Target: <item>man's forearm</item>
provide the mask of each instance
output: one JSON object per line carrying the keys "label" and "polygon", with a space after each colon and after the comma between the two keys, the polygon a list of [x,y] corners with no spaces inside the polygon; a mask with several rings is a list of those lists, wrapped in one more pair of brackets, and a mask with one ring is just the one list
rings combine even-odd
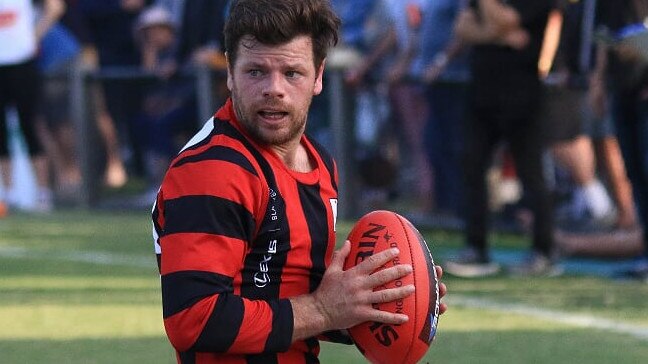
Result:
{"label": "man's forearm", "polygon": [[521,20],[517,11],[513,8],[500,2],[499,0],[479,0],[480,11],[482,16],[482,21],[489,27],[494,29],[497,34],[501,35],[513,30],[519,29],[521,26]]}
{"label": "man's forearm", "polygon": [[66,6],[63,0],[46,0],[44,3],[44,9],[42,17],[40,18],[35,27],[35,32],[36,38],[39,42],[43,37],[49,30],[61,17],[66,11]]}
{"label": "man's forearm", "polygon": [[461,42],[472,44],[479,44],[492,43],[496,40],[494,29],[491,29],[477,19],[477,15],[473,9],[465,9],[459,15],[455,27],[455,33]]}

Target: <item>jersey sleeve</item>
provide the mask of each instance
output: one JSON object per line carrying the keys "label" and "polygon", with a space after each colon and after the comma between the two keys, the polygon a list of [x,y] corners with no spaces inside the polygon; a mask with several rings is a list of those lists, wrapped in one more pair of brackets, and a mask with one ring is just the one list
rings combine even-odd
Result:
{"label": "jersey sleeve", "polygon": [[266,205],[268,192],[252,164],[241,152],[229,147],[213,146],[194,154],[189,152],[175,161],[162,184],[153,213],[155,235],[158,244],[162,291],[164,325],[172,345],[180,352],[188,351],[245,354],[286,351],[292,342],[293,322],[292,306],[287,298],[268,301],[245,299],[235,293],[233,280],[242,269],[246,252],[261,221],[257,213]]}
{"label": "jersey sleeve", "polygon": [[527,25],[535,22],[539,19],[545,19],[548,13],[552,8],[556,8],[558,4],[555,0],[539,0],[529,1],[523,0],[525,1],[520,1],[514,2],[510,5],[519,13],[522,25]]}

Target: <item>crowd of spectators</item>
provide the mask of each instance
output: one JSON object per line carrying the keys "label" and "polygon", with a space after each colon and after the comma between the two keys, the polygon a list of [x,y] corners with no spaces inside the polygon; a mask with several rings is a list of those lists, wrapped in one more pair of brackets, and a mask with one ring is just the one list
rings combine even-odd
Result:
{"label": "crowd of spectators", "polygon": [[[625,40],[640,37],[648,18],[648,0],[550,0],[529,2],[510,0],[330,0],[343,21],[342,41],[334,53],[351,52],[358,61],[345,66],[344,82],[353,97],[353,153],[347,156],[358,169],[360,211],[388,206],[395,200],[404,201],[413,219],[453,218],[465,223],[467,248],[454,262],[482,264],[476,275],[493,273],[486,241],[490,211],[534,232],[529,263],[519,273],[552,273],[558,248],[554,232],[566,227],[586,231],[639,231],[648,224],[648,98],[648,54]],[[121,188],[132,178],[146,181],[142,202],[151,201],[173,155],[200,126],[195,80],[186,76],[197,67],[206,67],[222,75],[226,65],[221,32],[229,0],[79,0],[15,1],[0,2],[0,35],[13,5],[24,3],[36,8],[33,32],[43,31],[43,19],[50,19],[33,56],[43,76],[42,107],[31,106],[32,116],[17,104],[39,175],[40,211],[49,211],[59,202],[73,196],[82,179],[75,130],[68,110],[70,90],[67,76],[77,67],[101,71],[137,70],[137,77],[106,78],[88,88],[93,120],[101,149],[101,181],[108,188]],[[310,131],[324,144],[330,143],[326,92],[315,100],[309,122]],[[12,204],[10,174],[4,170],[0,204]],[[224,78],[216,78],[214,96],[226,98]],[[42,171],[42,154],[46,154],[52,174]],[[648,258],[636,274],[647,276]],[[0,59],[0,71],[11,64]]]}

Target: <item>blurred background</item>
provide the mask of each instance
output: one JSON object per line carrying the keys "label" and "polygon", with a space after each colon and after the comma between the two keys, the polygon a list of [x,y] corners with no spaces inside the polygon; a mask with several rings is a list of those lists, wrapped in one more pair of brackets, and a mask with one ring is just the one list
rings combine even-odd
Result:
{"label": "blurred background", "polygon": [[[0,2],[0,111],[3,115],[0,136],[5,146],[0,152],[0,324],[0,350],[10,363],[50,362],[173,362],[172,351],[164,339],[153,249],[149,242],[151,206],[170,160],[228,97],[222,30],[229,0],[5,0]],[[543,147],[542,172],[551,195],[554,243],[566,269],[566,277],[530,280],[502,275],[474,282],[449,277],[451,311],[441,319],[439,344],[425,358],[455,363],[518,361],[543,363],[572,361],[636,363],[647,357],[647,268],[636,277],[621,277],[620,272],[648,263],[644,230],[648,192],[648,30],[648,0],[556,0],[541,27],[537,72],[541,87],[537,110],[527,115],[540,120],[536,135]],[[323,92],[313,100],[307,132],[335,155],[339,172],[340,241],[356,218],[374,209],[391,209],[405,216],[421,229],[440,263],[460,250],[467,215],[473,207],[465,199],[473,187],[464,183],[475,117],[470,105],[483,80],[472,71],[494,66],[480,63],[479,48],[457,35],[458,24],[477,1],[447,0],[331,0],[342,21],[342,40],[329,54]],[[484,166],[495,261],[518,261],[534,225],[534,213],[519,176],[525,165],[511,153],[511,146],[502,141]],[[337,351],[324,346],[323,362],[353,362],[360,359],[355,349]],[[506,66],[492,69],[494,85],[503,78]],[[524,35],[506,46],[525,48]]]}
{"label": "blurred background", "polygon": [[[34,27],[44,29],[26,62],[32,64],[38,87],[25,108],[10,96],[4,103],[8,154],[3,160],[0,200],[4,210],[49,213],[68,208],[125,210],[148,210],[171,158],[228,97],[222,30],[229,1],[50,0],[33,2]],[[473,46],[454,34],[458,16],[469,4],[465,1],[419,0],[415,1],[344,0],[332,1],[343,21],[342,40],[329,56],[324,93],[314,99],[307,132],[336,155],[340,176],[340,215],[352,219],[376,208],[393,208],[420,224],[461,229],[468,209],[465,194],[474,187],[465,185],[466,154],[470,154],[471,96],[478,85],[470,77],[474,67]],[[529,119],[540,118],[542,127],[537,130],[544,149],[543,171],[552,199],[559,239],[566,250],[582,249],[571,241],[575,234],[593,233],[626,243],[624,255],[640,254],[643,248],[640,220],[615,129],[615,119],[624,118],[613,104],[616,73],[636,80],[634,87],[645,91],[645,60],[638,54],[632,66],[603,68],[598,53],[618,54],[611,42],[620,42],[597,13],[606,1],[556,1],[546,25],[538,71],[543,84],[537,111],[528,110]],[[524,232],[534,224],[530,205],[518,175],[519,168],[505,141],[497,144],[487,167],[488,206],[495,228]],[[31,110],[20,123],[21,107]],[[608,75],[597,83],[592,81],[598,73]],[[635,103],[645,105],[645,97]]]}

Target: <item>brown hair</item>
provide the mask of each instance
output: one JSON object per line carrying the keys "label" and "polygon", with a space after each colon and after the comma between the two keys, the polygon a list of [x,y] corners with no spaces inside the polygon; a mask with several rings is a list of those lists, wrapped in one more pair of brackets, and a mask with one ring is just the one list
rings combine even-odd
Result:
{"label": "brown hair", "polygon": [[280,45],[288,42],[297,36],[302,35],[311,36],[313,43],[313,55],[316,68],[320,66],[327,54],[328,48],[337,44],[340,20],[332,9],[328,0],[233,0],[229,15],[224,28],[225,46],[231,67],[235,64],[241,39],[250,35],[254,40],[266,45]]}

